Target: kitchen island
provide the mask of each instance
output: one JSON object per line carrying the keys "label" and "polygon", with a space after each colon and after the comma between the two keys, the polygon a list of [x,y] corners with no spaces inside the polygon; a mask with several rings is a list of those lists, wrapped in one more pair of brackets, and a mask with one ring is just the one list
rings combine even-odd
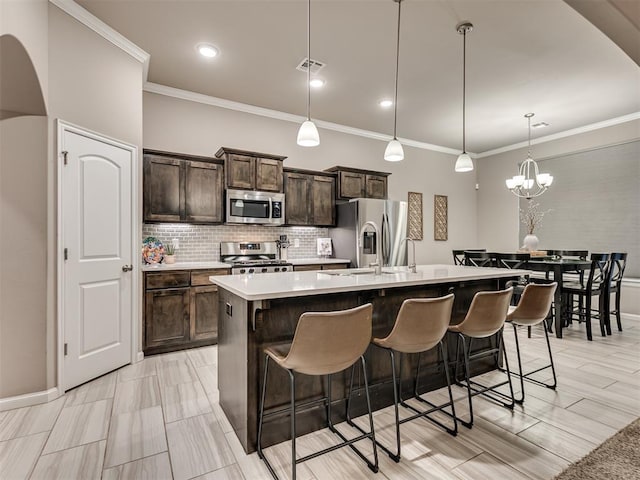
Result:
{"label": "kitchen island", "polygon": [[[370,302],[373,306],[373,337],[383,337],[390,332],[401,304],[406,298],[433,297],[456,293],[451,323],[459,323],[464,317],[476,291],[502,289],[507,281],[529,274],[529,271],[445,265],[420,265],[415,273],[409,273],[405,267],[384,268],[382,275],[374,275],[372,269],[356,269],[210,277],[219,289],[218,381],[221,405],[246,453],[255,451],[260,393],[262,386],[265,347],[291,342],[300,314],[309,311],[327,311],[347,309]],[[282,415],[271,416],[265,424],[263,440],[265,446],[289,439],[289,422],[286,407],[289,401],[288,376],[282,369],[274,368],[269,370],[265,412],[276,412],[284,408]],[[325,427],[325,408],[312,402],[324,396],[325,378],[296,375],[296,395],[300,404],[310,402],[308,407],[301,406],[297,413],[297,434],[302,435]],[[366,354],[373,409],[383,408],[393,403],[391,371],[388,353],[371,346]],[[423,356],[419,383],[421,393],[446,386],[443,368],[427,369],[427,365],[437,365],[436,349]],[[346,371],[332,376],[333,419],[336,423],[344,419],[349,376]],[[403,355],[403,392],[413,391],[417,355]],[[356,371],[353,409],[356,416],[366,411],[361,374]],[[473,369],[472,375],[496,369],[496,360],[488,358]],[[496,344],[496,336],[474,342],[474,350]],[[450,356],[455,356],[455,336],[449,336],[448,341]]]}

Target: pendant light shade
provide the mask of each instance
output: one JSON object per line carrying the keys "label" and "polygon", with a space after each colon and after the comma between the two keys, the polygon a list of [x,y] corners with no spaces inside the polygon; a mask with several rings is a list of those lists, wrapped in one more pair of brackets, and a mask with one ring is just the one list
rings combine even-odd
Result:
{"label": "pendant light shade", "polygon": [[311,147],[318,146],[320,142],[318,130],[310,118],[310,93],[311,87],[310,83],[311,63],[310,49],[311,35],[310,31],[311,25],[311,0],[308,0],[307,31],[307,83],[307,118],[300,127],[297,137],[297,144],[306,147]]}
{"label": "pendant light shade", "polygon": [[393,0],[398,3],[397,37],[396,52],[395,90],[394,105],[394,124],[393,139],[388,144],[385,150],[384,156],[384,160],[392,162],[402,161],[404,158],[404,153],[402,145],[398,140],[396,135],[397,129],[397,108],[398,86],[399,54],[400,31],[401,11],[401,4],[402,0]]}
{"label": "pendant light shade", "polygon": [[389,141],[385,150],[384,156],[384,160],[392,162],[400,161],[404,159],[404,154],[402,144],[396,139]]}
{"label": "pendant light shade", "polygon": [[466,153],[461,153],[458,157],[455,164],[455,172],[461,173],[466,172],[472,171],[474,169],[472,160],[470,156]]}
{"label": "pendant light shade", "polygon": [[463,135],[463,152],[459,155],[455,164],[455,171],[460,173],[472,171],[474,169],[472,160],[466,151],[466,34],[472,31],[473,25],[469,22],[461,22],[456,27],[456,31],[463,36],[463,116],[463,123],[462,127]]}
{"label": "pendant light shade", "polygon": [[308,147],[313,147],[319,145],[320,142],[318,130],[313,122],[308,120],[303,122],[299,129],[297,137],[297,144],[301,146]]}

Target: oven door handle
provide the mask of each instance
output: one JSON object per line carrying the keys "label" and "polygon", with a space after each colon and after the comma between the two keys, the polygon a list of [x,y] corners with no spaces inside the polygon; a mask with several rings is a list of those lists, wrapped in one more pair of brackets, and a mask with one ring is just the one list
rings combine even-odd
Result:
{"label": "oven door handle", "polygon": [[273,211],[272,198],[270,197],[268,198],[269,202],[269,210],[268,217],[269,221],[271,221],[273,217]]}

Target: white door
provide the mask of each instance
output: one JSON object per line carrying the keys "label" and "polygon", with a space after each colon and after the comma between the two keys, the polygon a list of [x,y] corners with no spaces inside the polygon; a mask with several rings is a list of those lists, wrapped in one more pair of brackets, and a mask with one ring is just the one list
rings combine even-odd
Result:
{"label": "white door", "polygon": [[61,241],[62,263],[61,307],[64,359],[62,375],[62,388],[66,390],[131,362],[132,322],[132,289],[133,285],[132,256],[132,173],[135,149],[78,129],[62,126],[59,137],[59,149],[64,160],[60,167]]}

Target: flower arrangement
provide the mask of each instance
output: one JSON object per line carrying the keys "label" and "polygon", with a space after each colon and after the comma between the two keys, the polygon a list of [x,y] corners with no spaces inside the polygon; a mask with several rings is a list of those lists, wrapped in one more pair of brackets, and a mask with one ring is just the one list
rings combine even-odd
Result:
{"label": "flower arrangement", "polygon": [[527,229],[527,233],[530,235],[534,234],[535,229],[541,222],[545,214],[549,213],[553,210],[551,209],[541,212],[539,203],[536,203],[529,200],[527,209],[520,209],[520,219],[522,223]]}

